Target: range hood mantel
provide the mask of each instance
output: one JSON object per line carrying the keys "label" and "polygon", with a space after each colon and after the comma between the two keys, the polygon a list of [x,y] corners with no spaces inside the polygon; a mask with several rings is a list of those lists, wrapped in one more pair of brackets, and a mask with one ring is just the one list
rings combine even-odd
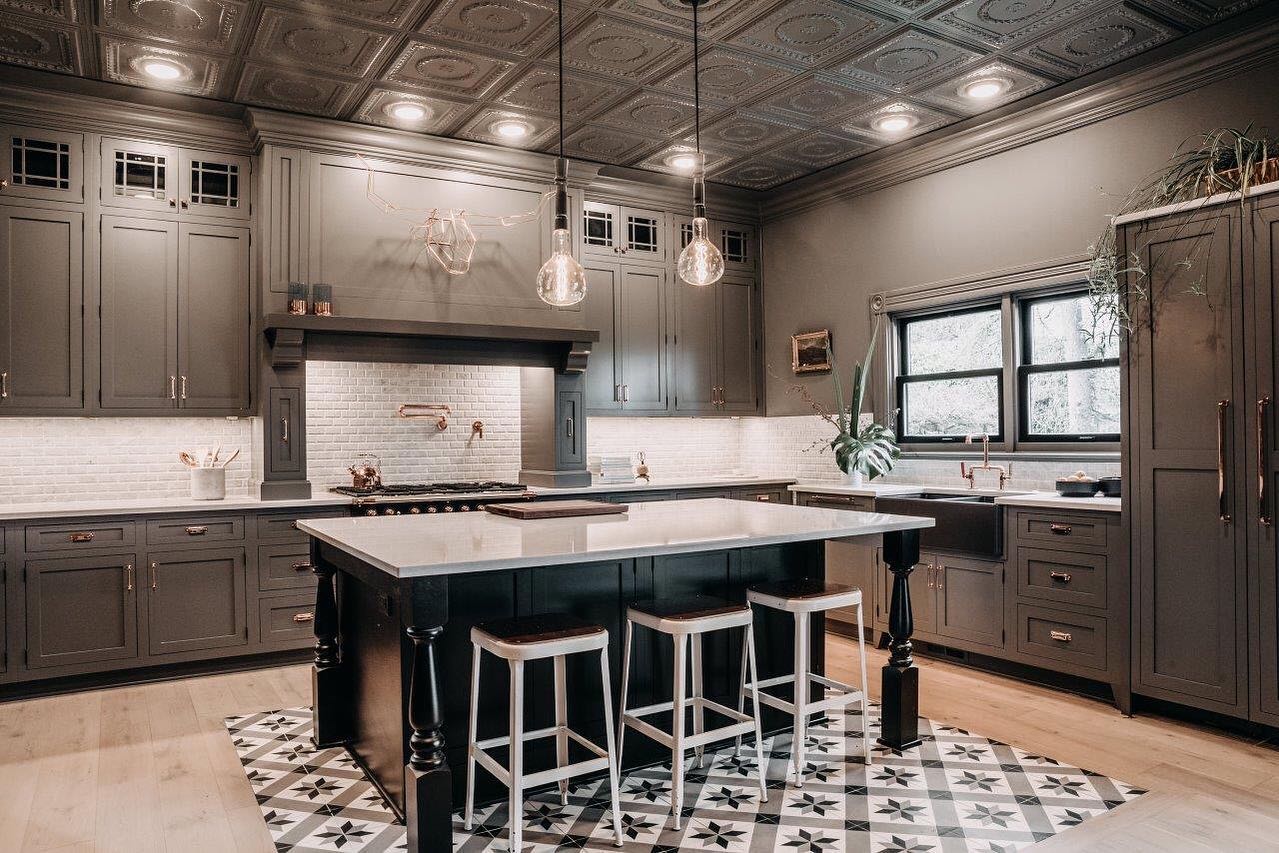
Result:
{"label": "range hood mantel", "polygon": [[270,349],[271,365],[276,368],[294,367],[309,359],[417,363],[443,363],[550,367],[565,373],[584,373],[592,344],[600,339],[599,331],[582,329],[398,320],[275,313],[265,316],[263,330]]}

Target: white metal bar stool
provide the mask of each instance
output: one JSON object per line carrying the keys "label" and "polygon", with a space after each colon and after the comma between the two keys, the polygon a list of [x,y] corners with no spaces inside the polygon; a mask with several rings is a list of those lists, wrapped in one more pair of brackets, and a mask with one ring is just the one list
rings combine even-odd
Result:
{"label": "white metal bar stool", "polygon": [[[685,751],[694,748],[699,767],[703,763],[705,746],[714,741],[754,733],[759,751],[759,783],[762,801],[767,801],[763,742],[758,713],[748,716],[740,708],[735,711],[704,697],[701,636],[707,632],[744,627],[743,668],[748,664],[753,682],[756,677],[753,631],[753,614],[749,606],[707,596],[694,596],[680,600],[636,602],[628,608],[623,663],[623,676],[619,715],[618,762],[621,762],[626,728],[632,728],[672,750],[672,813],[676,831],[682,828]],[[674,644],[673,700],[633,709],[627,707],[634,628],[637,624],[672,637]],[[672,733],[665,732],[640,718],[665,711],[672,711]],[[735,722],[705,731],[704,713],[708,709]],[[686,663],[690,644],[692,649],[691,669],[692,695],[687,696]],[[685,734],[685,712],[691,707],[694,735]]]}
{"label": "white metal bar stool", "polygon": [[[474,626],[471,633],[473,652],[467,766],[467,786],[464,819],[468,832],[473,826],[475,776],[477,763],[509,788],[509,821],[510,851],[520,853],[524,790],[558,781],[562,804],[567,804],[569,778],[608,769],[610,779],[615,845],[623,845],[619,792],[618,764],[613,751],[614,733],[608,660],[608,633],[604,628],[567,615],[546,615],[493,621]],[[607,745],[604,749],[567,727],[566,655],[599,651]],[[510,672],[510,735],[477,742],[479,686],[482,650],[508,661]],[[530,732],[524,732],[524,664],[530,661],[552,658],[554,662],[555,726]],[[526,775],[523,764],[524,742],[551,737],[557,739],[557,767]],[[570,739],[597,757],[571,764],[567,763]],[[485,751],[499,746],[509,746],[509,768],[504,768]]]}
{"label": "white metal bar stool", "polygon": [[[743,709],[748,689],[753,703],[759,702],[793,715],[792,761],[796,787],[802,788],[808,720],[812,714],[859,704],[862,711],[862,742],[864,763],[870,764],[869,713],[867,698],[867,674],[862,621],[862,595],[859,589],[845,585],[805,579],[761,584],[750,587],[746,596],[751,604],[791,613],[794,617],[795,631],[794,674],[758,681],[753,673],[747,678],[746,666],[742,667],[738,709]],[[812,672],[810,620],[812,613],[851,606],[856,609],[861,682],[861,690]],[[767,688],[789,683],[794,685],[794,702],[789,702],[765,692]],[[822,688],[823,698],[811,702],[810,686],[815,684]],[[825,695],[826,690],[837,691],[832,695]]]}

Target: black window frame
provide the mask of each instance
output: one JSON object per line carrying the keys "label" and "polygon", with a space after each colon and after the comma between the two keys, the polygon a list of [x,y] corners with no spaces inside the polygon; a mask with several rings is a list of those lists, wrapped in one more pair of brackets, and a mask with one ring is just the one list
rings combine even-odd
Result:
{"label": "black window frame", "polygon": [[[929,381],[983,377],[995,377],[997,393],[996,403],[999,422],[998,432],[989,434],[990,443],[1003,444],[1007,432],[1005,398],[1005,372],[1009,353],[1002,352],[1002,364],[998,367],[916,374],[907,374],[908,359],[907,328],[913,322],[934,320],[940,317],[951,317],[995,311],[1000,315],[1001,328],[1003,324],[1003,306],[1001,301],[961,305],[950,309],[894,317],[897,353],[894,375],[895,401],[897,414],[895,425],[896,438],[900,445],[951,445],[964,443],[965,435],[919,436],[905,434],[905,425],[908,421],[905,390],[907,385]],[[1001,330],[1001,350],[1007,349]]]}
{"label": "black window frame", "polygon": [[1088,289],[1058,290],[1023,295],[1015,301],[1019,336],[1017,359],[1017,440],[1019,444],[1047,444],[1054,445],[1069,444],[1089,446],[1102,445],[1117,445],[1121,438],[1120,433],[1079,433],[1045,434],[1030,432],[1030,403],[1029,384],[1031,376],[1043,373],[1059,373],[1083,369],[1111,368],[1120,369],[1120,357],[1088,359],[1065,362],[1050,362],[1039,364],[1033,363],[1033,327],[1029,317],[1034,304],[1088,296]]}

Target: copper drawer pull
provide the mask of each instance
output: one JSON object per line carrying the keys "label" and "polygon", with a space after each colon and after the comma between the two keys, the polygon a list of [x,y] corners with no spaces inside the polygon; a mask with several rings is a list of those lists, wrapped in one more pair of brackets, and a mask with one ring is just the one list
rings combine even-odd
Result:
{"label": "copper drawer pull", "polygon": [[1069,535],[1072,533],[1072,529],[1071,525],[1058,523],[1052,523],[1049,527],[1051,533],[1058,535]]}
{"label": "copper drawer pull", "polygon": [[80,543],[91,542],[95,537],[95,532],[73,532],[69,534],[69,541],[75,543]]}
{"label": "copper drawer pull", "polygon": [[1070,583],[1072,579],[1072,575],[1065,572],[1052,571],[1049,576],[1051,580],[1063,583]]}
{"label": "copper drawer pull", "polygon": [[1053,630],[1050,633],[1050,638],[1059,642],[1068,643],[1072,641],[1072,634],[1068,632]]}
{"label": "copper drawer pull", "polygon": [[756,495],[756,500],[762,502],[767,502],[771,501],[771,495],[765,494]]}
{"label": "copper drawer pull", "polygon": [[198,536],[207,534],[209,529],[207,526],[199,525],[201,526],[189,526],[185,528],[185,532],[189,535],[194,536]]}
{"label": "copper drawer pull", "polygon": [[292,569],[296,571],[308,571],[313,568],[312,564],[308,562],[296,562],[292,564]]}
{"label": "copper drawer pull", "polygon": [[293,615],[292,620],[296,623],[305,623],[313,621],[315,615],[311,612],[300,612]]}
{"label": "copper drawer pull", "polygon": [[134,567],[131,563],[124,566],[126,585],[126,590],[131,592],[134,588]]}

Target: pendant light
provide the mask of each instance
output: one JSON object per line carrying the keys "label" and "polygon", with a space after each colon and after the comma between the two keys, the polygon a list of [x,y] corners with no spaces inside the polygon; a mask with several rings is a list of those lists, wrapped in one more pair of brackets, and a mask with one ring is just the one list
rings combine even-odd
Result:
{"label": "pendant light", "polygon": [[694,214],[691,240],[681,253],[677,266],[678,274],[683,281],[696,286],[708,286],[720,280],[724,273],[724,261],[721,252],[709,237],[709,224],[706,217],[704,174],[705,170],[705,160],[700,147],[700,74],[698,28],[698,7],[703,0],[680,0],[693,9],[693,39],[695,106],[695,140],[696,148],[693,180],[694,200]]}
{"label": "pendant light", "polygon": [[559,61],[558,74],[559,96],[559,149],[556,161],[554,229],[552,235],[552,254],[539,270],[536,281],[537,292],[542,301],[554,307],[566,307],[579,303],[586,295],[586,272],[572,254],[572,237],[569,225],[567,195],[567,162],[564,156],[564,121],[563,0],[559,0],[558,8],[559,30]]}

